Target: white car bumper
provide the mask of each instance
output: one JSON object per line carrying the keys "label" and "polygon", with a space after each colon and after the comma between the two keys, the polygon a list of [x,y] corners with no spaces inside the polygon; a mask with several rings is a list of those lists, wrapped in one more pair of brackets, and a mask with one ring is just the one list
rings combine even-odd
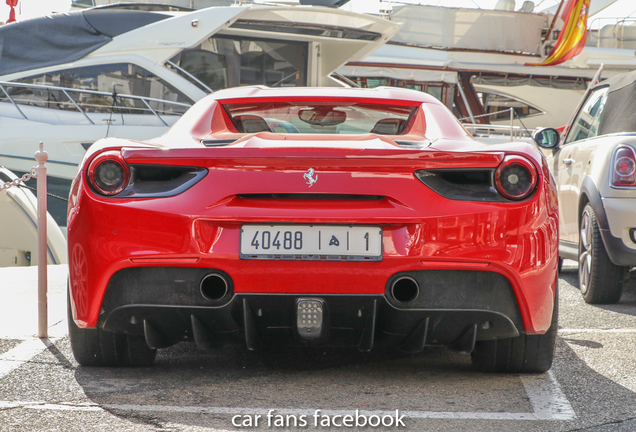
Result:
{"label": "white car bumper", "polygon": [[616,238],[620,238],[626,247],[632,250],[636,253],[636,233],[632,230],[636,230],[636,198],[602,198],[611,234]]}

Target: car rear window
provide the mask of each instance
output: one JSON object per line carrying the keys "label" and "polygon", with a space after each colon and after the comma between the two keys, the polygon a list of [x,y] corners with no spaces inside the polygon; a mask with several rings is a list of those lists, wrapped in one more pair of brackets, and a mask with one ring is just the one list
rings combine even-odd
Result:
{"label": "car rear window", "polygon": [[252,133],[267,131],[278,133],[331,134],[359,134],[374,133],[382,135],[400,135],[404,130],[418,106],[408,106],[392,104],[372,103],[330,102],[294,102],[229,103],[223,105],[231,120],[239,132]]}

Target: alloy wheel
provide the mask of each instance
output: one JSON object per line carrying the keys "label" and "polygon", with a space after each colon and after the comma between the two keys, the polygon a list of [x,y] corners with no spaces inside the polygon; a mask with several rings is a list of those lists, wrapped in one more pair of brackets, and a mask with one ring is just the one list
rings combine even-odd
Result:
{"label": "alloy wheel", "polygon": [[583,213],[580,232],[579,251],[579,273],[580,289],[583,294],[587,292],[591,277],[592,263],[592,256],[593,252],[592,247],[592,232],[591,219],[589,214],[587,211]]}

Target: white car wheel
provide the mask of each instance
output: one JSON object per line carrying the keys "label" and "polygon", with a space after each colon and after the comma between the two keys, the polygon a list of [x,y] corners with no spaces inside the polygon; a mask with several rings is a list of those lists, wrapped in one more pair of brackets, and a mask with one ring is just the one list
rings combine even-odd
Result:
{"label": "white car wheel", "polygon": [[579,245],[579,284],[582,295],[587,303],[600,304],[606,304],[617,303],[620,299],[622,291],[624,268],[613,264],[606,252],[597,222],[595,213],[591,205],[587,204],[584,209],[581,218]]}
{"label": "white car wheel", "polygon": [[582,216],[579,244],[579,283],[581,292],[584,296],[588,291],[588,287],[590,279],[592,263],[592,254],[590,249],[592,242],[591,238],[592,234],[590,227],[591,223],[589,212],[584,212]]}

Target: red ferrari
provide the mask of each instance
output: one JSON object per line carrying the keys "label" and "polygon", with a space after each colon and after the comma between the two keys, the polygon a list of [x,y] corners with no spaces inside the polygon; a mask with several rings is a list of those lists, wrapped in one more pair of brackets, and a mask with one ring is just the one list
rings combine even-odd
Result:
{"label": "red ferrari", "polygon": [[351,346],[367,352],[375,346],[394,346],[411,353],[437,343],[470,354],[476,370],[506,372],[542,372],[552,367],[557,329],[557,269],[558,219],[556,191],[541,151],[527,143],[485,145],[474,140],[444,105],[425,93],[395,88],[357,89],[244,87],[219,91],[198,102],[164,136],[145,142],[117,139],[100,139],[86,154],[71,188],[68,214],[70,338],[75,359],[82,365],[148,365],[154,361],[158,349],[183,341],[192,341],[208,349],[234,340],[244,343],[249,350],[279,344],[309,346]]}

